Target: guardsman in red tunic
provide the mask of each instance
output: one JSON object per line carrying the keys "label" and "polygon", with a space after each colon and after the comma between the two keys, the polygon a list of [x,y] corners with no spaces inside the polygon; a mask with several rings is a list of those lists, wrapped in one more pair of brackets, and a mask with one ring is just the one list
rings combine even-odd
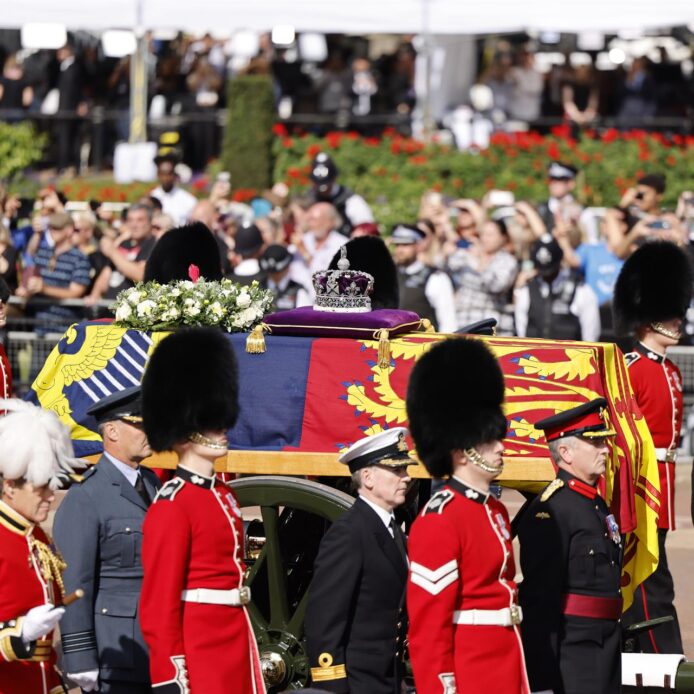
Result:
{"label": "guardsman in red tunic", "polygon": [[244,527],[235,493],[214,477],[214,461],[227,450],[226,431],[234,425],[238,414],[236,361],[229,342],[220,330],[199,328],[184,330],[166,338],[154,351],[143,379],[143,414],[145,431],[153,451],[174,450],[180,459],[175,477],[162,487],[144,520],[142,557],[144,574],[140,606],[142,632],[149,648],[152,686],[160,694],[259,694],[265,692],[255,639],[246,606],[250,601],[250,589],[244,585]]}
{"label": "guardsman in red tunic", "polygon": [[[12,374],[8,359],[3,345],[0,345],[0,398],[9,398],[12,394]],[[10,296],[10,291],[4,279],[0,278],[0,330],[6,326],[7,318],[7,302]]]}
{"label": "guardsman in red tunic", "polygon": [[2,399],[0,408],[10,413],[0,419],[0,482],[2,486],[0,501],[0,694],[52,694],[65,691],[56,667],[56,656],[53,647],[54,628],[64,613],[61,572],[65,566],[60,555],[38,524],[46,521],[59,476],[71,473],[75,461],[68,433],[54,414],[21,401]]}
{"label": "guardsman in red tunic", "polygon": [[522,616],[518,603],[509,515],[504,507],[490,492],[490,485],[503,469],[502,452],[507,423],[502,411],[504,391],[503,376],[494,356],[481,341],[457,339],[439,343],[420,359],[412,371],[407,394],[407,407],[410,429],[420,458],[432,477],[447,478],[446,486],[434,494],[413,524],[408,543],[410,570],[407,592],[410,652],[417,694],[481,694],[496,691],[506,694],[527,694],[529,690],[520,631]]}
{"label": "guardsman in red tunic", "polygon": [[651,242],[638,250],[625,262],[617,281],[614,300],[615,322],[620,334],[632,334],[636,339],[635,349],[626,355],[631,384],[637,404],[646,421],[656,449],[660,483],[660,505],[658,522],[659,560],[657,569],[635,592],[633,605],[625,614],[623,622],[627,626],[644,620],[667,616],[673,617],[671,622],[659,625],[638,635],[640,650],[649,653],[683,653],[681,634],[674,604],[674,583],[668,567],[665,542],[668,530],[675,530],[675,468],[683,416],[682,378],[678,367],[665,356],[667,348],[677,344],[681,336],[681,326],[692,296],[692,273],[689,259],[685,252],[669,242]]}
{"label": "guardsman in red tunic", "polygon": [[520,585],[520,601],[524,617],[522,631],[530,684],[534,692],[553,692],[557,694],[617,694],[621,681],[621,629],[619,621],[622,611],[620,586],[622,555],[621,537],[617,523],[595,487],[605,470],[609,448],[606,440],[615,433],[606,422],[604,412],[607,403],[603,397],[536,422],[536,428],[544,430],[551,454],[559,469],[557,476],[524,510],[519,523],[520,557],[523,579]]}

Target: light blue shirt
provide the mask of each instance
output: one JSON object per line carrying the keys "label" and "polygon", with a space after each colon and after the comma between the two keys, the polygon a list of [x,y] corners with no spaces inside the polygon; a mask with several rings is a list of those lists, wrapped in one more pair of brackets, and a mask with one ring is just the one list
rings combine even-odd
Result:
{"label": "light blue shirt", "polygon": [[140,476],[139,467],[134,468],[118,460],[108,453],[104,451],[104,455],[115,466],[133,487],[135,486],[138,477]]}

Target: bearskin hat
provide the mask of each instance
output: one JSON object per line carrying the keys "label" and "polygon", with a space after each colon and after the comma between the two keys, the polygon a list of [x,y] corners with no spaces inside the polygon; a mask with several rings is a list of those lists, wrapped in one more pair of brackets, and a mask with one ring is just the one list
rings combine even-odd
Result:
{"label": "bearskin hat", "polygon": [[223,275],[219,247],[212,233],[201,221],[169,230],[157,241],[145,266],[144,281],[157,280],[161,285],[177,280],[188,280],[190,264],[198,266],[201,276],[207,280],[220,280]]}
{"label": "bearskin hat", "polygon": [[406,404],[410,431],[420,458],[430,475],[437,478],[446,477],[452,473],[452,450],[463,450],[485,443],[503,439],[507,430],[507,421],[502,410],[504,395],[504,378],[496,358],[483,342],[477,339],[456,338],[443,341],[433,347],[417,361],[411,373],[407,391]]}
{"label": "bearskin hat", "polygon": [[684,317],[692,297],[692,284],[693,280],[691,262],[686,252],[670,242],[662,241],[653,241],[645,244],[634,252],[626,261],[616,281],[613,304],[616,334],[627,335],[633,333],[639,326]]}
{"label": "bearskin hat", "polygon": [[[346,245],[347,258],[350,264],[350,269],[370,273],[374,278],[374,286],[372,294],[370,295],[372,310],[383,309],[397,309],[399,305],[399,287],[396,266],[386,245],[382,239],[376,237],[364,236],[350,240]],[[332,259],[328,269],[337,270],[340,257],[339,250]]]}
{"label": "bearskin hat", "polygon": [[238,380],[236,359],[229,340],[222,331],[214,328],[187,328],[179,331],[164,339],[155,349],[146,368],[142,383],[142,412],[145,431],[152,449],[158,452],[172,450],[174,444],[187,440],[194,432],[224,430],[233,427],[238,415]]}

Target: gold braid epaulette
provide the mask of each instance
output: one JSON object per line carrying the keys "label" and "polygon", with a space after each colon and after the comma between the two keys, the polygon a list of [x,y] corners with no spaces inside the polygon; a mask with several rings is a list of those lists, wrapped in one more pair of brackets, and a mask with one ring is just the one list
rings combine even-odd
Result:
{"label": "gold braid epaulette", "polygon": [[30,541],[31,550],[36,553],[39,561],[41,573],[43,577],[46,581],[55,581],[59,588],[62,598],[65,593],[62,572],[68,567],[61,554],[57,550],[53,551],[50,547],[43,542],[32,537]]}

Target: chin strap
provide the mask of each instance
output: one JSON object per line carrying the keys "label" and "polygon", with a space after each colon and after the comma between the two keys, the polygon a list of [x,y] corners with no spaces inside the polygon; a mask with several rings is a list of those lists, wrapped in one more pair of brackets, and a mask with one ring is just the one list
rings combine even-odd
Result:
{"label": "chin strap", "polygon": [[654,322],[650,324],[651,329],[660,334],[671,339],[675,340],[679,340],[681,337],[681,331],[676,332],[671,330],[667,328],[660,322]]}
{"label": "chin strap", "polygon": [[503,461],[499,466],[492,466],[475,448],[470,448],[463,451],[470,462],[486,472],[498,475],[503,471],[504,465]]}

